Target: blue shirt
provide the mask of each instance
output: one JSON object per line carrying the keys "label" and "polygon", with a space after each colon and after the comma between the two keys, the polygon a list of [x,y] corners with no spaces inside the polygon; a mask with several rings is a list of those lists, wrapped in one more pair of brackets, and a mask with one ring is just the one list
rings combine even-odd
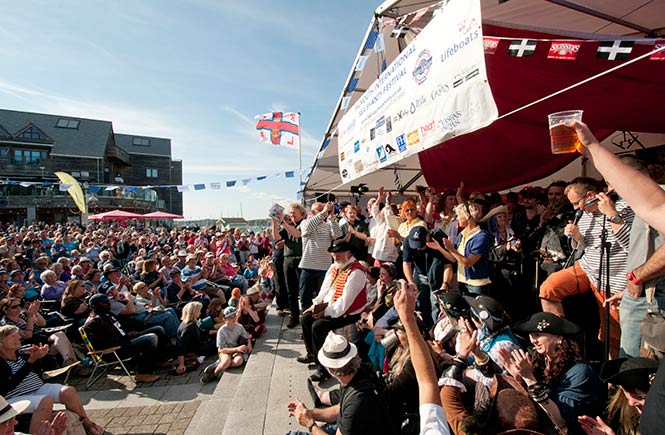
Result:
{"label": "blue shirt", "polygon": [[[489,252],[493,244],[492,236],[486,231],[481,230],[476,234],[474,235],[466,242],[464,256],[467,257],[471,255],[479,255],[480,257],[476,263],[470,268],[464,268],[465,277],[469,280],[489,278]],[[456,249],[460,245],[463,235],[461,231],[457,237],[455,245]]]}

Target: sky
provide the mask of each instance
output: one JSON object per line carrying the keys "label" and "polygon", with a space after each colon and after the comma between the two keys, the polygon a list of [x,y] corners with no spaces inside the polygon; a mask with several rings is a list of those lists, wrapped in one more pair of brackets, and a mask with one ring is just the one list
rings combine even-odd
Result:
{"label": "sky", "polygon": [[301,112],[302,168],[310,168],[330,118],[379,0],[287,1],[249,0],[43,0],[0,0],[3,12],[0,16],[0,108],[112,121],[115,133],[171,138],[173,158],[183,160],[183,184],[219,182],[268,175],[267,179],[236,188],[183,193],[185,217],[193,219],[242,216],[248,219],[267,217],[269,208],[275,201],[284,205],[297,199],[298,178],[273,177],[287,171],[298,171],[298,151],[259,143],[254,116],[272,111]]}

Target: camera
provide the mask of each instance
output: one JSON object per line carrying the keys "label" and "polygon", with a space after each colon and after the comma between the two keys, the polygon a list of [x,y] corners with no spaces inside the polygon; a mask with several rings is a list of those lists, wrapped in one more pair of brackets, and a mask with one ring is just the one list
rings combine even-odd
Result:
{"label": "camera", "polygon": [[422,194],[426,193],[427,189],[427,187],[422,185],[417,185],[415,188],[418,193],[422,193]]}

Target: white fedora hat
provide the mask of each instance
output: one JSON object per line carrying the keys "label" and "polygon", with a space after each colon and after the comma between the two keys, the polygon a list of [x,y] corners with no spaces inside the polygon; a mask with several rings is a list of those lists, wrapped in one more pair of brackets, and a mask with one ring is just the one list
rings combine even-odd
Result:
{"label": "white fedora hat", "polygon": [[6,401],[4,397],[0,396],[0,423],[3,423],[15,417],[20,414],[27,409],[30,405],[30,401],[24,400],[17,401],[12,404],[10,404]]}
{"label": "white fedora hat", "polygon": [[353,343],[349,343],[344,336],[338,335],[331,331],[328,334],[322,348],[319,350],[318,355],[319,362],[325,367],[335,369],[343,367],[352,359],[357,355],[357,348]]}

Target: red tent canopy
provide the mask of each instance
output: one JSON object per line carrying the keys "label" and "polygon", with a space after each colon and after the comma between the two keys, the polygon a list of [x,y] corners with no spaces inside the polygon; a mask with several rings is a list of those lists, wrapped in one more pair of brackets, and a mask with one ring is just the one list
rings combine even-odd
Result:
{"label": "red tent canopy", "polygon": [[154,212],[143,215],[144,220],[145,219],[183,219],[184,217],[180,215],[165,212],[157,211],[158,212]]}
{"label": "red tent canopy", "polygon": [[102,213],[88,216],[88,219],[93,220],[107,221],[108,220],[120,220],[139,219],[143,219],[145,216],[138,214],[129,212],[121,210],[114,210]]}
{"label": "red tent canopy", "polygon": [[[419,161],[428,184],[439,189],[454,188],[463,180],[468,191],[495,191],[532,181],[546,176],[565,166],[579,155],[551,155],[546,114],[569,109],[584,109],[583,118],[601,141],[616,130],[651,132],[662,132],[665,107],[661,100],[665,93],[665,61],[657,61],[646,58],[538,104],[497,121],[482,130],[453,139],[419,154]],[[501,40],[495,54],[485,56],[489,80],[500,116],[622,63],[595,58],[599,42],[584,42],[575,61],[549,60],[547,56],[550,44],[544,41],[538,43],[535,53],[530,57],[513,57],[507,55],[509,40]],[[490,36],[543,39],[565,39],[559,36],[536,32],[484,25],[484,35]],[[653,50],[652,43],[635,44],[630,59]]]}

